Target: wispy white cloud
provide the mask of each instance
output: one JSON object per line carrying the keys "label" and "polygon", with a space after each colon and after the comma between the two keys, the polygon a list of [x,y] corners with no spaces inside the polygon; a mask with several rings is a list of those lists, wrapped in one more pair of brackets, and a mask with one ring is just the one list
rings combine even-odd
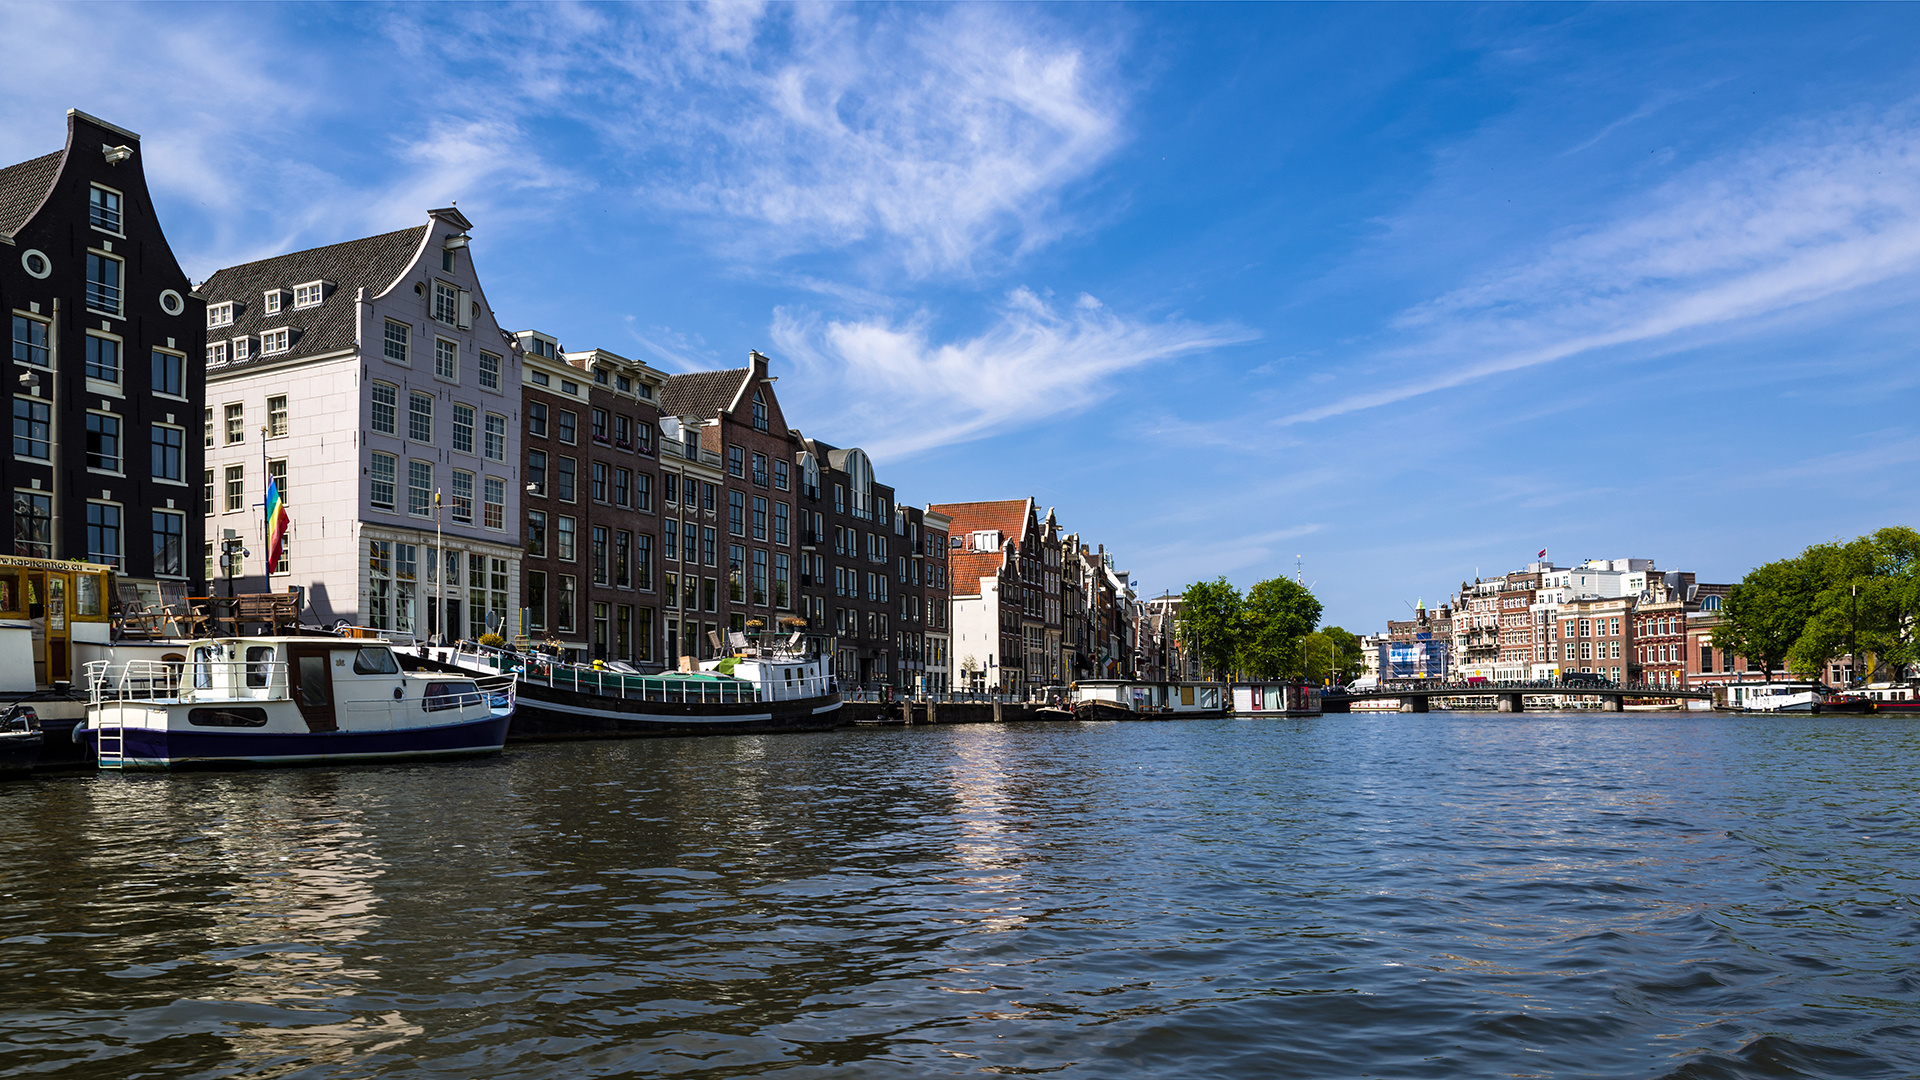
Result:
{"label": "wispy white cloud", "polygon": [[[1687,170],[1607,221],[1546,245],[1532,256],[1405,311],[1392,326],[1408,343],[1375,356],[1386,385],[1283,417],[1282,423],[1310,422],[1405,400],[1513,371],[1619,347],[1660,347],[1697,333],[1726,331],[1742,320],[1760,321],[1810,304],[1913,276],[1920,267],[1920,128],[1909,110],[1878,121],[1837,121]],[[1394,380],[1390,372],[1416,366],[1426,374]]]}
{"label": "wispy white cloud", "polygon": [[1027,288],[1012,291],[991,326],[975,337],[947,343],[932,341],[931,318],[925,313],[898,324],[883,317],[829,321],[805,311],[782,308],[775,312],[773,339],[777,353],[806,370],[803,395],[817,406],[812,415],[837,415],[829,429],[850,433],[875,455],[898,457],[1084,411],[1112,393],[1117,375],[1149,364],[1255,338],[1254,332],[1234,325],[1203,325],[1180,320],[1146,322],[1118,315],[1085,294],[1063,311]]}

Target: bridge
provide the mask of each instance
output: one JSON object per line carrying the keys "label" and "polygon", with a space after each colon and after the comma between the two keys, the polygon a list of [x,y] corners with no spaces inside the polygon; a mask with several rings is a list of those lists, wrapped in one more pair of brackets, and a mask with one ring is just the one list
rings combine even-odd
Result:
{"label": "bridge", "polygon": [[1640,684],[1570,684],[1548,681],[1491,681],[1477,684],[1408,683],[1360,691],[1330,691],[1322,695],[1322,710],[1326,713],[1348,713],[1355,701],[1397,699],[1403,703],[1403,708],[1415,713],[1427,713],[1434,698],[1493,697],[1498,712],[1524,712],[1526,697],[1599,697],[1602,711],[1619,712],[1627,699],[1698,700],[1713,701],[1712,688],[1681,689]]}

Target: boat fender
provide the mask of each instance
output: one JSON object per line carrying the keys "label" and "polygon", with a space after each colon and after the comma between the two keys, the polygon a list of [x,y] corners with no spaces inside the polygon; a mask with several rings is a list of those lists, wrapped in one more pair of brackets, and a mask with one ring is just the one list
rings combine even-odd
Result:
{"label": "boat fender", "polygon": [[70,730],[70,739],[74,745],[85,745],[85,735],[88,729],[88,724],[84,721],[75,724]]}

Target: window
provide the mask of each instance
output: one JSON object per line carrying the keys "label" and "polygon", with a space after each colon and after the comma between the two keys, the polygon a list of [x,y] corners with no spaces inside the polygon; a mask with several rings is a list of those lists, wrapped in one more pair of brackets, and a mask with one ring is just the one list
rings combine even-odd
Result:
{"label": "window", "polygon": [[13,452],[16,456],[38,460],[50,460],[50,403],[32,398],[15,397],[14,401]]}
{"label": "window", "polygon": [[453,449],[457,452],[472,454],[474,450],[474,434],[475,412],[474,407],[456,402],[452,408],[452,437]]}
{"label": "window", "polygon": [[577,542],[576,523],[574,518],[565,515],[556,517],[556,531],[555,558],[560,561],[573,562],[577,555]]}
{"label": "window", "polygon": [[230,445],[244,441],[244,406],[238,402],[224,405],[224,424],[225,442]]}
{"label": "window", "polygon": [[377,433],[392,435],[397,433],[397,387],[391,384],[376,382],[371,385],[371,401],[370,422],[371,430]]}
{"label": "window", "polygon": [[472,473],[462,470],[453,470],[450,487],[452,520],[459,523],[471,524],[473,520],[473,511],[474,477]]}
{"label": "window", "polygon": [[267,398],[268,430],[268,437],[280,437],[288,434],[288,398],[284,395],[277,395]]}
{"label": "window", "polygon": [[228,355],[228,346],[225,341],[209,343],[206,348],[206,363],[210,366],[216,366],[226,363]]}
{"label": "window", "polygon": [[635,539],[634,584],[641,589],[651,589],[652,536],[640,533]]}
{"label": "window", "polygon": [[616,446],[623,448],[631,448],[631,441],[632,423],[631,418],[625,415],[619,415],[614,418],[614,441]]}
{"label": "window", "polygon": [[458,378],[458,344],[436,337],[435,342],[435,377],[456,382]]}
{"label": "window", "polygon": [[756,388],[752,404],[752,421],[754,429],[764,432],[769,431],[769,421],[768,410],[762,390]]}
{"label": "window", "polygon": [[211,515],[214,511],[214,504],[215,488],[214,481],[215,471],[211,467],[203,470],[202,501],[204,515]]}
{"label": "window", "polygon": [[538,571],[529,571],[526,576],[525,614],[527,630],[543,630],[546,626],[546,573]]}
{"label": "window", "polygon": [[541,402],[530,402],[527,406],[527,418],[528,434],[545,437],[548,433],[548,408],[546,404]]}
{"label": "window", "polygon": [[273,289],[265,292],[263,298],[263,312],[270,314],[279,313],[282,307],[283,290]]}
{"label": "window", "polygon": [[736,536],[745,536],[745,496],[739,491],[728,491],[728,510],[729,534]]}
{"label": "window", "polygon": [[632,588],[632,558],[633,536],[629,531],[621,530],[615,533],[614,550],[614,583],[617,588]]}
{"label": "window", "polygon": [[766,550],[756,549],[752,552],[753,562],[753,604],[763,606],[767,605],[768,591],[768,558]]}
{"label": "window", "polygon": [[490,390],[499,390],[500,363],[501,357],[481,350],[479,354],[478,369],[478,382],[482,388]]}
{"label": "window", "polygon": [[674,473],[664,473],[663,478],[663,500],[670,504],[679,503],[679,475]]}
{"label": "window", "polygon": [[[636,508],[645,512],[651,512],[653,508],[653,503],[651,487],[651,474],[643,472],[638,474],[636,478],[637,482],[636,492],[637,500],[635,504]],[[623,475],[627,470],[619,470]]]}
{"label": "window", "polygon": [[294,308],[302,308],[321,305],[324,295],[324,283],[315,282],[310,284],[299,285],[294,288]]}
{"label": "window", "polygon": [[290,331],[284,328],[261,332],[260,347],[261,355],[275,355],[287,352],[290,348]]}
{"label": "window", "polygon": [[592,578],[595,584],[604,585],[609,584],[609,563],[608,530],[601,526],[593,526],[590,533],[590,557],[592,572]]}
{"label": "window", "polygon": [[409,439],[430,444],[433,440],[433,398],[428,394],[417,392],[410,392]]}
{"label": "window", "polygon": [[623,468],[614,468],[613,501],[617,505],[625,507],[631,505],[632,487],[632,474],[630,470]]}
{"label": "window", "polygon": [[788,505],[784,503],[774,503],[774,531],[773,542],[777,545],[786,545],[789,541],[789,517],[790,511]]}
{"label": "window", "polygon": [[392,510],[395,506],[395,495],[397,460],[392,454],[376,452],[371,455],[371,467],[370,471],[371,483],[370,500],[372,505],[378,508]]}
{"label": "window", "polygon": [[120,382],[121,358],[121,343],[116,340],[99,336],[89,333],[85,340],[85,373],[87,378],[113,383]]}
{"label": "window", "polygon": [[773,473],[774,487],[779,490],[789,490],[789,464],[783,459],[776,459],[773,463]]}
{"label": "window", "polygon": [[754,540],[763,541],[767,540],[767,499],[756,495],[753,499],[752,536]]}
{"label": "window", "polygon": [[158,576],[184,577],[184,515],[174,512],[155,510],[152,515],[153,561],[153,573]]}
{"label": "window", "polygon": [[409,461],[409,514],[417,516],[431,516],[434,510],[433,497],[432,462]]}
{"label": "window", "polygon": [[576,491],[576,459],[562,456],[556,459],[556,495],[561,501],[570,502],[575,501]]}
{"label": "window", "polygon": [[533,557],[544,557],[546,553],[547,514],[543,511],[529,510],[527,517],[527,554]]}
{"label": "window", "polygon": [[86,448],[88,468],[118,473],[122,471],[121,432],[120,417],[110,414],[88,412],[86,420]]}
{"label": "window", "polygon": [[484,479],[483,491],[484,499],[484,511],[483,526],[488,529],[503,530],[505,509],[505,481],[498,477],[489,476]]}
{"label": "window", "polygon": [[92,226],[108,231],[118,233],[122,230],[121,194],[94,184],[90,190],[89,221]]}
{"label": "window", "polygon": [[152,474],[156,479],[183,481],[184,441],[184,428],[156,424],[152,426],[151,436]]}
{"label": "window", "polygon": [[44,367],[49,364],[48,339],[48,322],[17,314],[12,317],[12,357],[14,361]]}
{"label": "window", "polygon": [[702,510],[708,514],[714,513],[716,504],[716,486],[710,483],[702,482]]}
{"label": "window", "polygon": [[484,455],[488,460],[504,462],[505,456],[506,417],[496,414],[487,414],[485,418]]}
{"label": "window", "polygon": [[728,549],[728,597],[731,602],[738,603],[745,601],[745,550],[743,546],[729,544]]}
{"label": "window", "polygon": [[119,568],[123,566],[121,535],[121,508],[116,505],[89,501],[87,508],[87,561]]}
{"label": "window", "polygon": [[458,291],[447,283],[436,281],[433,286],[433,307],[432,316],[435,320],[448,325],[454,325],[457,321]]}
{"label": "window", "polygon": [[88,308],[116,316],[122,314],[122,264],[116,257],[90,252],[87,256],[85,301]]}
{"label": "window", "polygon": [[534,494],[544,495],[546,491],[546,478],[547,456],[544,451],[530,450],[527,456],[527,477]]}
{"label": "window", "polygon": [[678,522],[672,518],[662,522],[662,538],[663,558],[678,561]]}
{"label": "window", "polygon": [[387,320],[385,326],[383,348],[385,358],[397,363],[410,365],[410,324]]}
{"label": "window", "polygon": [[575,444],[577,439],[577,416],[574,412],[567,410],[558,410],[556,428],[557,437],[563,442],[570,445]]}
{"label": "window", "polygon": [[712,527],[703,527],[702,532],[702,560],[706,566],[716,566],[717,530]]}
{"label": "window", "polygon": [[592,408],[590,415],[590,427],[592,438],[597,442],[609,442],[608,415],[604,409]]}
{"label": "window", "polygon": [[184,355],[156,349],[151,352],[151,382],[153,393],[177,397],[184,396]]}
{"label": "window", "polygon": [[608,467],[605,463],[596,461],[590,464],[590,488],[592,500],[605,503],[608,499]]}
{"label": "window", "polygon": [[727,471],[729,475],[736,477],[745,477],[745,452],[740,446],[728,446],[727,451]]}
{"label": "window", "polygon": [[232,356],[235,361],[240,361],[248,359],[250,355],[251,337],[246,336],[231,339]]}
{"label": "window", "polygon": [[216,328],[231,325],[234,319],[235,307],[232,302],[227,302],[208,306],[208,328]]}
{"label": "window", "polygon": [[51,495],[36,492],[21,491],[14,494],[14,555],[47,558],[51,555]]}
{"label": "window", "polygon": [[763,453],[755,452],[752,456],[752,479],[754,484],[764,487],[768,485],[769,480],[767,468],[768,459]]}
{"label": "window", "polygon": [[559,632],[571,633],[574,629],[575,577],[561,574],[556,597],[556,608],[555,629]]}
{"label": "window", "polygon": [[790,581],[790,557],[785,553],[776,553],[774,557],[773,570],[773,588],[774,606],[785,610],[791,606]]}

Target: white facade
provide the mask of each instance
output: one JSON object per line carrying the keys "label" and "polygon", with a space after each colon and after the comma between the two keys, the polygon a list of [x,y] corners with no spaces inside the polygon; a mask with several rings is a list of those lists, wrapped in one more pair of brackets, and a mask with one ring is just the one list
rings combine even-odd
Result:
{"label": "white facade", "polygon": [[953,596],[951,603],[951,687],[961,691],[978,688],[995,689],[1002,685],[1003,657],[998,654],[1001,640],[998,578],[986,578],[980,594],[969,596]]}

